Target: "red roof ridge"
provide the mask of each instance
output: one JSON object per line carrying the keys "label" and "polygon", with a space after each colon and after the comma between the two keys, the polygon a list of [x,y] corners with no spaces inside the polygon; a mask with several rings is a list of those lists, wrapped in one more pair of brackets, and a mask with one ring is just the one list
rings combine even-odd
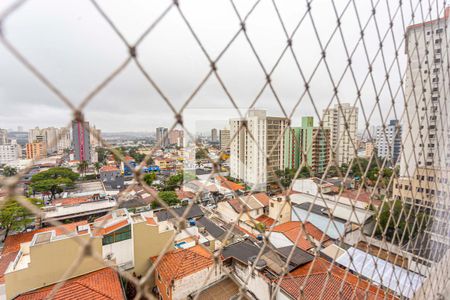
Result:
{"label": "red roof ridge", "polygon": [[[73,298],[78,296],[82,296],[87,299],[124,299],[124,296],[117,272],[110,268],[103,268],[92,272],[68,279],[61,287],[54,296],[55,299],[60,299]],[[18,296],[16,299],[24,300],[41,299],[46,298],[52,290],[56,283],[27,292]]]}
{"label": "red roof ridge", "polygon": [[[168,282],[172,282],[173,280],[183,278],[189,275],[208,267],[213,264],[212,254],[199,245],[185,249],[177,249],[167,253],[163,256],[157,267],[158,273]],[[154,262],[158,257],[157,255],[150,258]]]}

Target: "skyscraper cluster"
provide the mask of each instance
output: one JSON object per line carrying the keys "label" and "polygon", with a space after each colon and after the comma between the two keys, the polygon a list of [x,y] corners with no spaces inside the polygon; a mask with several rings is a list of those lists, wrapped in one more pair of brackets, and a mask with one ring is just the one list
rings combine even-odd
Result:
{"label": "skyscraper cluster", "polygon": [[250,110],[246,118],[230,120],[230,131],[227,139],[233,136],[230,148],[230,176],[242,180],[257,190],[265,189],[267,185],[276,182],[276,171],[286,169],[297,169],[303,167],[309,168],[313,174],[320,174],[324,173],[330,161],[335,161],[334,165],[341,166],[349,163],[356,155],[358,109],[350,104],[344,104],[335,106],[324,111],[323,126],[315,126],[313,117],[303,117],[301,127],[288,127],[288,120],[284,118],[267,116],[265,110]]}

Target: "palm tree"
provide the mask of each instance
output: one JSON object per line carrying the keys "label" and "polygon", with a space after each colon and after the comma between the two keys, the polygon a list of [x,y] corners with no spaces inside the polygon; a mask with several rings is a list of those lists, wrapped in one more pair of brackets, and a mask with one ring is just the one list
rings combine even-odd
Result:
{"label": "palm tree", "polygon": [[97,172],[98,173],[101,167],[102,166],[100,162],[96,162],[94,165],[95,168]]}
{"label": "palm tree", "polygon": [[80,173],[81,174],[85,176],[86,171],[88,167],[88,162],[83,160],[84,161],[82,161],[78,164],[78,168],[77,168]]}

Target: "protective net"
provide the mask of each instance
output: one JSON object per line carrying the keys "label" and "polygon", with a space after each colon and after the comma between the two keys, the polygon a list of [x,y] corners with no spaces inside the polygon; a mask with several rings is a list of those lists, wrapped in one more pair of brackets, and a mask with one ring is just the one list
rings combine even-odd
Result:
{"label": "protective net", "polygon": [[[114,157],[112,164],[130,170],[131,180],[106,202],[105,216],[83,223],[70,223],[49,216],[65,198],[57,198],[42,209],[25,194],[29,184],[25,178],[37,168],[35,160],[11,176],[0,176],[2,214],[9,215],[14,201],[25,208],[42,228],[28,232],[29,237],[12,250],[7,246],[24,231],[6,237],[0,262],[2,297],[81,298],[83,276],[105,269],[121,280],[123,291],[120,297],[174,299],[228,299],[232,297],[253,299],[359,299],[394,298],[443,299],[448,298],[449,236],[449,85],[448,20],[450,13],[446,1],[216,1],[173,1],[146,4],[94,1],[79,4],[50,2],[51,11],[43,12],[38,1],[14,1],[2,5],[0,13],[0,51],[7,62],[1,63],[5,81],[9,74],[23,74],[4,90],[48,90],[47,97],[66,109],[67,131],[60,131],[45,143],[54,146],[72,128],[72,139],[81,142],[87,134]],[[85,122],[95,122],[94,108],[109,114],[108,105],[124,111],[120,119],[110,120],[118,124],[134,121],[136,112],[148,110],[148,118],[172,124],[158,133],[155,143],[146,148],[145,156],[137,165],[131,164],[127,154]],[[170,191],[147,180],[149,168],[166,150],[175,133],[185,162],[169,170],[180,175],[174,187],[184,205],[171,203],[165,196]],[[83,9],[77,15],[95,20],[92,27],[60,32],[61,36],[47,36],[40,24],[28,24],[23,19],[41,13],[39,20],[57,27],[77,4]],[[94,52],[104,67],[96,72],[96,58],[84,69],[69,70],[71,85],[64,84],[64,72],[54,72],[55,63],[68,63],[60,53],[85,57]],[[209,146],[198,136],[197,125],[224,119],[228,129],[216,132],[216,145]],[[142,210],[126,209],[126,204],[140,193],[151,197],[154,204]],[[118,21],[135,19],[141,31],[127,35],[129,24]],[[97,283],[105,298],[114,288],[99,279]],[[145,90],[149,95],[128,110],[134,96]],[[1,114],[17,120],[24,118],[19,109]],[[26,30],[39,38],[27,43],[19,38]],[[20,101],[4,92],[0,100],[4,103]],[[131,90],[124,90],[123,77],[132,80]],[[16,83],[31,76],[34,81],[29,86]],[[103,59],[102,51],[114,52],[114,59]],[[115,93],[120,100],[107,101]],[[95,37],[96,29],[107,34]],[[61,49],[60,43],[75,49]],[[15,221],[30,217],[15,216]],[[81,153],[81,162],[89,154]],[[162,158],[158,170],[164,169]]]}

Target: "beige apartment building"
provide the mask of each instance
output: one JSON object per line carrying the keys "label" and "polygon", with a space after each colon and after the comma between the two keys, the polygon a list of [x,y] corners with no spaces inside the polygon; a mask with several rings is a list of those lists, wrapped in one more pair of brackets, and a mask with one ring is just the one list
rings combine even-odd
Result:
{"label": "beige apartment building", "polygon": [[230,149],[230,130],[224,129],[219,131],[219,136],[220,150],[222,151],[226,151]]}
{"label": "beige apartment building", "polygon": [[36,160],[41,159],[47,157],[47,150],[45,141],[34,141],[34,142],[26,144],[26,155],[27,159],[31,159]]}
{"label": "beige apartment building", "polygon": [[[4,274],[0,274],[0,278],[4,278],[6,293],[6,299],[13,299],[21,294],[54,284],[60,281],[67,270],[76,262],[75,271],[69,275],[71,279],[106,267],[103,261],[116,265],[119,269],[128,271],[139,276],[145,275],[151,264],[150,257],[157,256],[172,239],[175,231],[172,223],[165,221],[159,222],[152,212],[133,214],[124,209],[119,209],[89,224],[85,221],[63,225],[63,227],[39,229],[33,232],[20,233],[15,235],[9,236],[5,242],[5,246],[0,257],[0,264],[7,266]],[[82,252],[80,245],[87,242],[91,243],[93,256],[84,255],[83,260],[77,260]]]}
{"label": "beige apartment building", "polygon": [[258,110],[250,110],[245,118],[233,119],[230,120],[230,136],[234,137],[231,143],[230,150],[230,176],[243,181],[255,190],[265,190],[268,184],[274,183],[276,179],[276,171],[284,168],[284,134],[285,130],[288,125],[288,119],[280,117],[268,117],[265,110]]}
{"label": "beige apartment building", "polygon": [[323,121],[323,127],[330,129],[331,158],[340,166],[343,164],[347,164],[356,156],[357,142],[358,112],[358,108],[347,103],[340,104],[336,104],[334,107],[324,110]]}
{"label": "beige apartment building", "polygon": [[417,168],[413,177],[401,177],[394,181],[393,195],[395,199],[398,199],[410,204],[414,204],[417,206],[427,208],[445,209],[445,207],[439,207],[442,201],[436,201],[440,199],[446,199],[449,195],[449,180],[450,170],[439,170],[432,168]]}

